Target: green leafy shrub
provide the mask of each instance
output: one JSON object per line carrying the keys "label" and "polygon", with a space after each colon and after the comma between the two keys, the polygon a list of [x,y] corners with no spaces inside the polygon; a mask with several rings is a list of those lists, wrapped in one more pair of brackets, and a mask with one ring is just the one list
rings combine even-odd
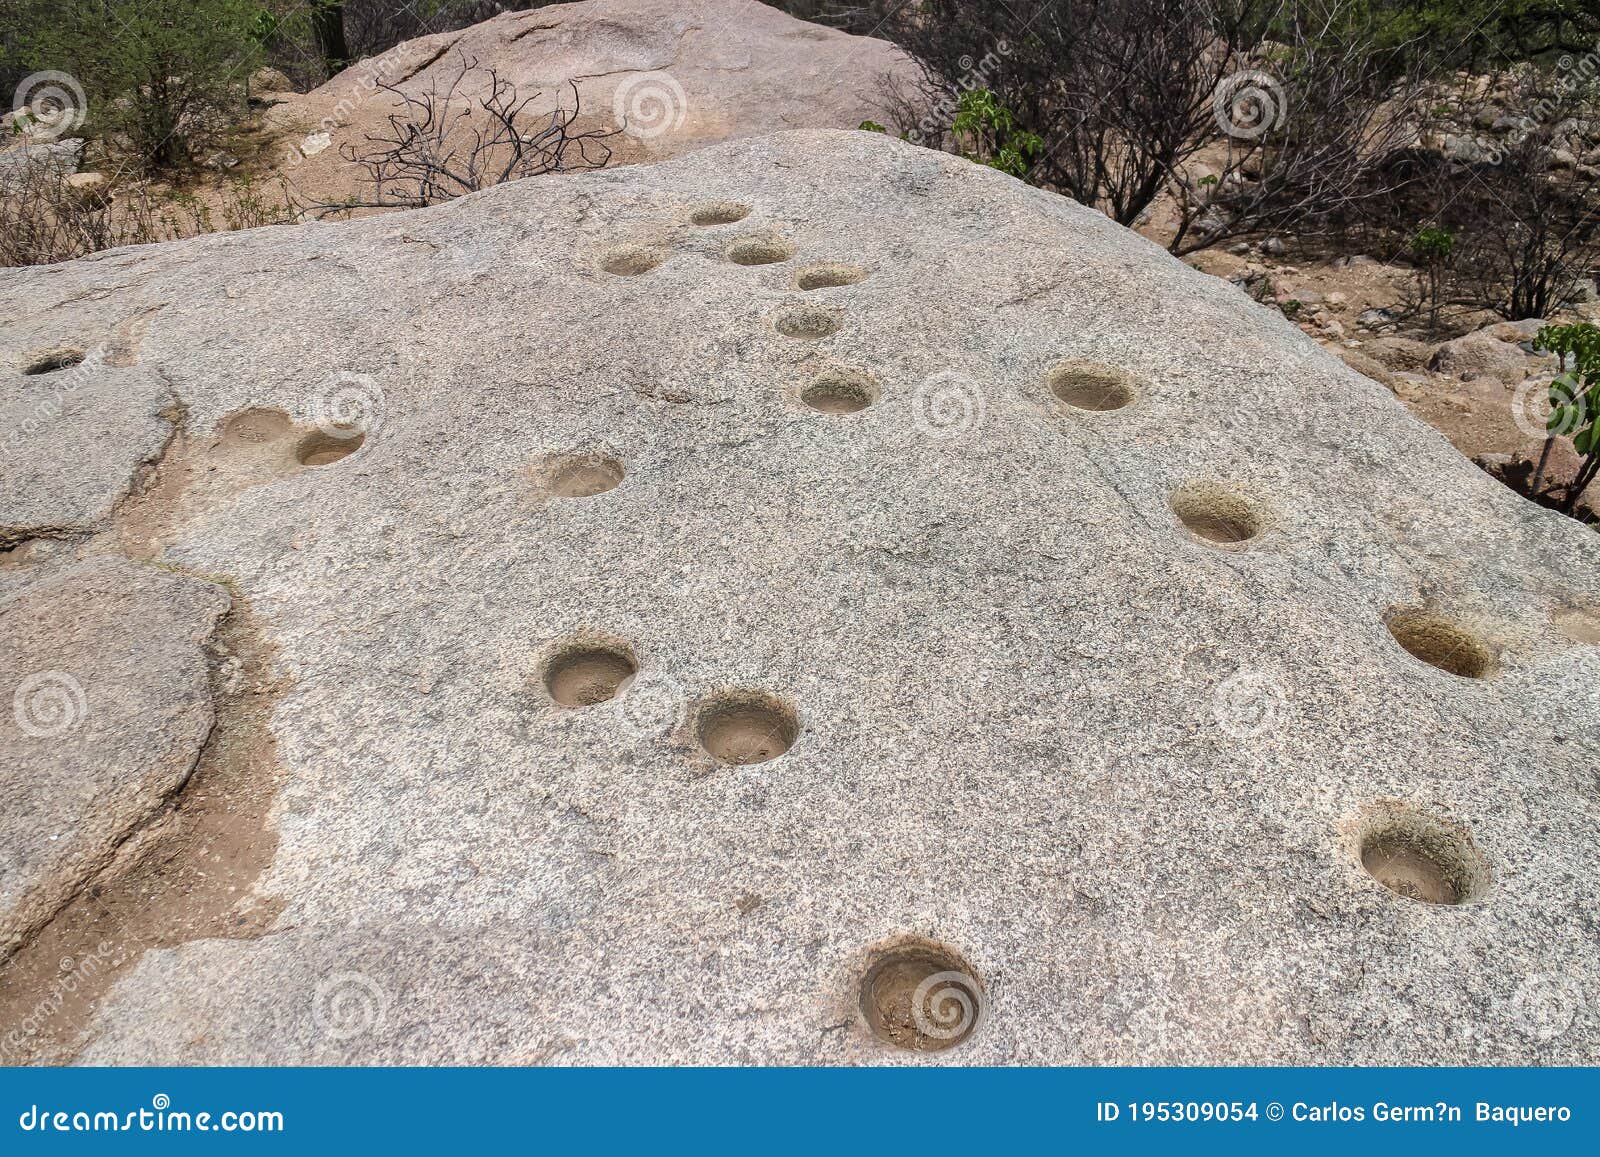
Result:
{"label": "green leafy shrub", "polygon": [[1534,340],[1535,347],[1559,355],[1562,372],[1550,383],[1548,397],[1550,412],[1547,421],[1548,433],[1532,483],[1533,496],[1538,497],[1553,444],[1559,436],[1569,436],[1582,461],[1559,509],[1571,514],[1581,494],[1600,473],[1600,328],[1586,322],[1541,328]]}
{"label": "green leafy shrub", "polygon": [[951,128],[962,156],[987,165],[1020,179],[1027,179],[1043,149],[1043,141],[1037,133],[1018,127],[1014,114],[989,89],[976,89],[962,94]]}

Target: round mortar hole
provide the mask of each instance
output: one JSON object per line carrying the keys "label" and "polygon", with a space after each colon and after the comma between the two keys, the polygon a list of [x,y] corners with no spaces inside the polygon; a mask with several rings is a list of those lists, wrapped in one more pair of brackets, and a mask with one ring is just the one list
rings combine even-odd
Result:
{"label": "round mortar hole", "polygon": [[615,459],[599,453],[568,453],[552,455],[544,460],[538,471],[550,496],[561,498],[586,498],[605,493],[617,487],[625,477],[624,467]]}
{"label": "round mortar hole", "polygon": [[842,316],[838,311],[817,305],[799,305],[783,308],[775,318],[775,327],[779,333],[792,338],[804,340],[818,340],[838,332],[842,326]]}
{"label": "round mortar hole", "polygon": [[1490,877],[1488,866],[1466,829],[1449,821],[1395,805],[1384,805],[1366,823],[1360,840],[1359,853],[1362,866],[1375,880],[1397,895],[1429,904],[1457,905],[1479,898],[1487,889]]}
{"label": "round mortar hole", "polygon": [[638,671],[638,663],[630,649],[620,644],[583,641],[571,643],[557,652],[544,666],[543,677],[545,688],[555,702],[565,707],[582,708],[609,701],[624,689]]}
{"label": "round mortar hole", "polygon": [[1056,398],[1074,408],[1090,411],[1109,411],[1122,408],[1132,403],[1136,395],[1131,376],[1121,369],[1096,363],[1073,361],[1056,366],[1047,375],[1047,384]]}
{"label": "round mortar hole", "polygon": [[1211,544],[1228,546],[1248,542],[1261,532],[1263,520],[1250,503],[1232,489],[1215,483],[1197,482],[1179,487],[1170,498],[1169,505],[1182,524],[1195,536]]}
{"label": "round mortar hole", "polygon": [[695,733],[700,746],[718,762],[733,765],[745,765],[769,761],[787,752],[798,738],[799,726],[794,709],[775,697],[753,689],[721,693],[702,704],[696,714]]}
{"label": "round mortar hole", "polygon": [[52,373],[77,366],[85,360],[85,352],[77,349],[59,348],[36,355],[27,363],[22,372],[28,376]]}
{"label": "round mortar hole", "polygon": [[1493,658],[1487,647],[1460,625],[1446,617],[1422,608],[1408,608],[1392,612],[1387,619],[1387,626],[1394,639],[1411,655],[1439,669],[1463,678],[1484,678],[1492,672]]}
{"label": "round mortar hole", "polygon": [[364,444],[365,434],[355,431],[346,436],[338,436],[319,429],[307,435],[299,444],[296,451],[297,460],[304,466],[319,467],[337,462],[351,455]]}
{"label": "round mortar hole", "polygon": [[708,203],[698,206],[692,211],[690,219],[695,226],[706,227],[736,223],[747,217],[751,211],[749,206],[736,202],[722,201]]}
{"label": "round mortar hole", "polygon": [[727,257],[732,263],[744,266],[755,266],[779,263],[789,260],[793,256],[794,247],[786,241],[773,237],[759,236],[744,238],[733,243],[727,250]]}
{"label": "round mortar hole", "polygon": [[602,255],[601,268],[606,272],[619,276],[635,276],[649,272],[661,264],[666,258],[666,254],[655,248],[639,245],[623,245],[608,250]]}
{"label": "round mortar hole", "polygon": [[801,400],[813,409],[826,414],[841,415],[856,413],[872,405],[876,398],[876,386],[868,375],[859,371],[838,368],[821,371],[800,394]]}
{"label": "round mortar hole", "polygon": [[974,970],[956,953],[934,942],[918,941],[888,949],[877,956],[861,980],[859,1006],[869,1028],[878,1039],[907,1050],[923,1052],[948,1050],[962,1044],[976,1029],[983,1013],[982,989]]}
{"label": "round mortar hole", "polygon": [[858,283],[868,277],[868,271],[860,266],[838,263],[833,263],[809,267],[798,274],[797,286],[802,290],[813,290],[845,286]]}

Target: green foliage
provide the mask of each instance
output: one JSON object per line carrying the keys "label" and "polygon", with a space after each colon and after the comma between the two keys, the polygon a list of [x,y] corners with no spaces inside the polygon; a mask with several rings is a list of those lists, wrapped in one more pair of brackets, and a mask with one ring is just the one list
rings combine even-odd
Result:
{"label": "green foliage", "polygon": [[1446,229],[1435,227],[1427,227],[1420,230],[1412,239],[1411,248],[1414,257],[1424,263],[1444,261],[1450,257],[1454,250],[1455,238],[1453,233]]}
{"label": "green foliage", "polygon": [[1558,436],[1570,435],[1575,449],[1584,459],[1577,476],[1569,487],[1564,509],[1570,511],[1580,495],[1600,472],[1600,327],[1584,322],[1575,324],[1543,327],[1534,338],[1534,347],[1559,355],[1563,372],[1550,383],[1548,397],[1550,412],[1547,422],[1548,437],[1541,465],[1548,459],[1549,444]]}
{"label": "green foliage", "polygon": [[872,120],[868,119],[862,121],[857,128],[861,131],[864,131],[887,134],[888,130],[886,126]]}
{"label": "green foliage", "polygon": [[968,159],[985,164],[1020,179],[1026,179],[1043,149],[1043,141],[1037,133],[1018,129],[1014,115],[989,89],[976,89],[963,93],[951,129],[962,155]]}
{"label": "green foliage", "polygon": [[272,17],[249,0],[62,0],[52,8],[51,18],[25,31],[23,53],[32,68],[63,71],[75,76],[87,92],[89,126],[126,147],[152,168],[170,168],[187,160],[192,146],[242,106],[242,84],[262,60],[262,37],[276,27]]}

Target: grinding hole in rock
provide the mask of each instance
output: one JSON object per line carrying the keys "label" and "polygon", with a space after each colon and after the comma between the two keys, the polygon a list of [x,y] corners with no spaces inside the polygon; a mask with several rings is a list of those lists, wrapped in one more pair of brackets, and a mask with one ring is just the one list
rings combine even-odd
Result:
{"label": "grinding hole in rock", "polygon": [[1360,859],[1363,867],[1375,880],[1397,895],[1429,904],[1456,905],[1476,899],[1486,891],[1490,877],[1487,864],[1465,828],[1451,822],[1397,805],[1382,805],[1365,824],[1360,841]]}
{"label": "grinding hole in rock", "polygon": [[1123,408],[1132,403],[1136,395],[1131,376],[1120,369],[1096,363],[1073,361],[1056,366],[1047,375],[1047,383],[1055,398],[1076,409],[1101,412]]}
{"label": "grinding hole in rock", "polygon": [[658,249],[641,245],[625,245],[609,249],[601,258],[601,268],[608,273],[619,276],[637,276],[653,270],[665,260],[666,255]]}
{"label": "grinding hole in rock", "polygon": [[29,360],[22,372],[28,376],[47,374],[75,367],[83,362],[86,356],[83,351],[74,349],[55,349],[35,356]]}
{"label": "grinding hole in rock", "polygon": [[800,272],[796,281],[798,288],[808,291],[826,288],[840,287],[858,283],[868,277],[868,271],[860,266],[840,263],[833,263],[808,267]]}
{"label": "grinding hole in rock", "polygon": [[587,707],[608,701],[621,692],[638,672],[638,662],[630,649],[623,644],[598,641],[575,641],[563,647],[544,665],[543,679],[546,690],[555,702],[566,707]]}
{"label": "grinding hole in rock", "polygon": [[875,955],[860,983],[859,1008],[870,1030],[879,1039],[900,1048],[920,1052],[941,1051],[959,1046],[976,1030],[983,1014],[982,988],[974,969],[955,952],[931,941],[918,940],[894,946]]}
{"label": "grinding hole in rock", "polygon": [[609,456],[596,453],[565,453],[553,455],[545,459],[538,471],[550,495],[559,498],[584,498],[596,496],[616,488],[626,476],[622,463]]}
{"label": "grinding hole in rock", "polygon": [[1440,614],[1421,608],[1407,608],[1392,612],[1387,621],[1388,630],[1402,648],[1415,657],[1439,669],[1462,678],[1484,678],[1492,672],[1494,660],[1488,648],[1458,623]]}
{"label": "grinding hole in rock", "polygon": [[842,315],[837,311],[818,305],[799,305],[787,307],[780,311],[775,320],[775,329],[785,336],[801,340],[818,340],[838,332],[842,326]]}
{"label": "grinding hole in rock", "polygon": [[876,398],[876,387],[870,376],[862,372],[843,368],[830,368],[820,372],[801,393],[801,400],[808,406],[822,413],[833,415],[844,415],[858,412],[872,405]]}
{"label": "grinding hole in rock", "polygon": [[736,223],[749,215],[751,209],[746,205],[737,202],[723,201],[707,203],[696,207],[691,213],[690,220],[695,226],[706,227]]}
{"label": "grinding hole in rock", "polygon": [[304,466],[317,467],[333,464],[355,453],[365,443],[365,435],[357,431],[346,435],[329,433],[319,429],[306,436],[299,444],[296,451],[297,460]]}
{"label": "grinding hole in rock", "polygon": [[798,720],[793,708],[774,696],[751,690],[722,692],[705,701],[697,711],[695,733],[700,746],[718,762],[731,765],[743,765],[766,762],[784,754],[792,747],[799,734]]}
{"label": "grinding hole in rock", "polygon": [[1176,489],[1169,501],[1170,507],[1185,528],[1198,538],[1214,545],[1227,546],[1245,543],[1253,539],[1261,532],[1263,520],[1251,503],[1233,489],[1216,483],[1196,482],[1186,484]]}
{"label": "grinding hole in rock", "polygon": [[788,260],[793,256],[794,248],[789,242],[774,237],[758,236],[745,238],[733,243],[727,250],[728,260],[735,264],[746,266],[755,266],[780,263]]}

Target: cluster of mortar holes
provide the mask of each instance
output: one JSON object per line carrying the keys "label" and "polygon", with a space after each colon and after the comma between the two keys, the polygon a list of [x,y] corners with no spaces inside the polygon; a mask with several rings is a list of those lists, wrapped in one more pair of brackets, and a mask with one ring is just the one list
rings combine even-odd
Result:
{"label": "cluster of mortar holes", "polygon": [[789,260],[795,253],[794,245],[781,238],[768,235],[759,235],[739,239],[731,244],[726,251],[727,259],[732,263],[743,266],[756,266],[781,263]]}
{"label": "cluster of mortar holes", "polygon": [[543,459],[536,469],[536,474],[545,491],[552,497],[567,499],[592,497],[615,489],[625,478],[625,470],[621,463],[608,455],[594,452],[554,453]]}
{"label": "cluster of mortar holes", "polygon": [[667,258],[663,251],[649,246],[631,244],[618,246],[607,250],[601,257],[601,267],[605,272],[619,276],[637,276],[655,269]]}
{"label": "cluster of mortar holes", "polygon": [[1258,510],[1235,489],[1218,483],[1201,481],[1187,483],[1176,489],[1169,499],[1170,508],[1185,528],[1196,537],[1212,545],[1230,547],[1248,543],[1260,534],[1264,526],[1264,519]]}
{"label": "cluster of mortar holes", "polygon": [[543,666],[542,677],[546,691],[557,704],[571,708],[589,707],[611,700],[623,691],[638,672],[639,664],[631,648],[620,642],[580,636],[558,646]]}
{"label": "cluster of mortar holes", "polygon": [[365,444],[365,434],[359,431],[345,433],[341,431],[331,432],[319,429],[305,436],[296,447],[296,457],[301,466],[318,467],[330,465],[352,455]]}
{"label": "cluster of mortar holes", "polygon": [[1409,899],[1432,904],[1459,905],[1478,899],[1486,893],[1491,877],[1488,865],[1465,826],[1391,802],[1378,805],[1364,820],[1359,832],[1358,853],[1363,869],[1388,890]]}
{"label": "cluster of mortar holes", "polygon": [[800,394],[801,401],[814,410],[831,415],[847,415],[864,410],[875,402],[878,393],[876,384],[870,375],[863,371],[842,367],[829,367],[819,372]]}
{"label": "cluster of mortar holes", "polygon": [[741,203],[729,201],[708,202],[695,207],[691,212],[690,220],[693,225],[701,227],[709,227],[736,223],[746,218],[750,212],[750,207]]}
{"label": "cluster of mortar holes", "polygon": [[976,971],[960,955],[942,944],[920,939],[898,944],[874,954],[860,982],[859,1007],[867,1026],[878,1039],[902,1049],[921,1052],[940,1051],[956,1047],[966,1041],[979,1026],[983,1011],[983,991]]}
{"label": "cluster of mortar holes", "polygon": [[1124,370],[1098,363],[1070,360],[1053,367],[1047,375],[1047,385],[1054,396],[1063,403],[1080,410],[1100,412],[1116,410],[1130,405],[1137,396],[1132,377]]}
{"label": "cluster of mortar holes", "polygon": [[1425,608],[1401,608],[1390,612],[1386,620],[1388,630],[1401,647],[1413,656],[1447,673],[1464,678],[1480,679],[1488,677],[1494,670],[1494,658],[1488,647],[1458,622]]}
{"label": "cluster of mortar holes", "polygon": [[865,279],[869,274],[865,268],[856,265],[841,263],[827,263],[808,267],[797,274],[796,283],[799,289],[807,291],[846,286],[858,283]]}
{"label": "cluster of mortar holes", "polygon": [[736,689],[718,693],[701,702],[695,711],[694,735],[701,748],[719,763],[739,766],[766,762],[785,754],[799,737],[799,720],[793,707],[775,696],[754,689]]}
{"label": "cluster of mortar holes", "polygon": [[819,340],[836,333],[842,328],[842,315],[840,311],[813,304],[787,306],[779,312],[774,323],[776,329],[781,335],[800,340]]}
{"label": "cluster of mortar holes", "polygon": [[85,360],[86,354],[83,350],[67,348],[57,348],[33,356],[25,363],[22,373],[26,376],[42,375],[76,367]]}

